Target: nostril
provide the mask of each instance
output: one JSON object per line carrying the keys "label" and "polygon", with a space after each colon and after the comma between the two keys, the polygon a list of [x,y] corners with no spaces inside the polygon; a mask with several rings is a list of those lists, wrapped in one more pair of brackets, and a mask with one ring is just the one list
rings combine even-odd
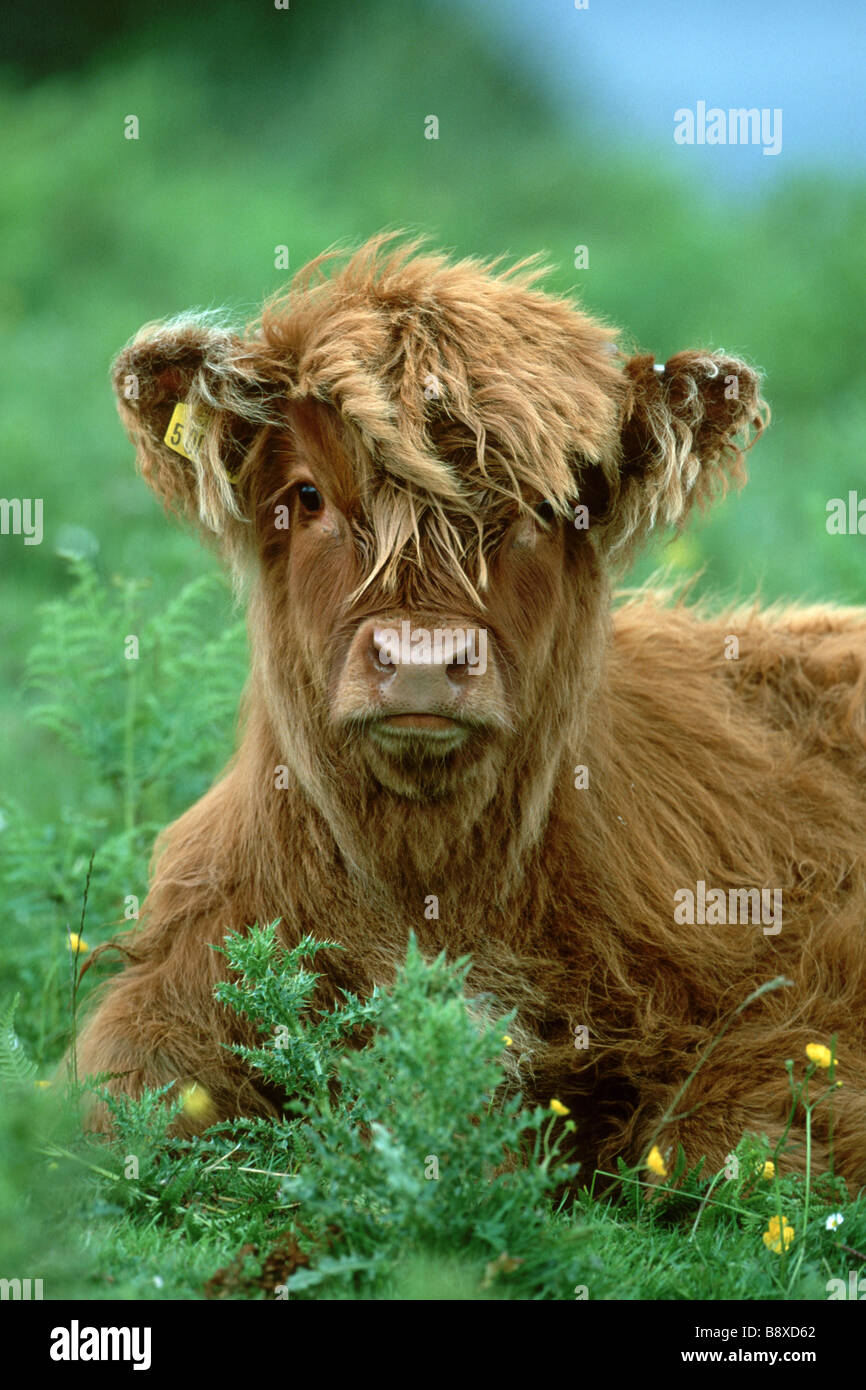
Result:
{"label": "nostril", "polygon": [[467,676],[469,669],[464,657],[460,657],[446,667],[447,678],[454,683],[460,683],[464,682]]}
{"label": "nostril", "polygon": [[394,674],[396,667],[399,662],[399,648],[395,649],[395,635],[391,629],[374,629],[371,634],[371,638],[367,653],[371,665],[377,673]]}
{"label": "nostril", "polygon": [[394,662],[388,657],[387,653],[383,653],[380,649],[373,647],[369,651],[370,662],[374,671],[380,674],[393,674],[396,669]]}

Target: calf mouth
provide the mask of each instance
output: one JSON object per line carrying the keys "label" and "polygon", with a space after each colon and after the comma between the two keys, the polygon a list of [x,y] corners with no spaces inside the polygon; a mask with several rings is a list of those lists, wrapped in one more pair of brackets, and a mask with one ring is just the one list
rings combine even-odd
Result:
{"label": "calf mouth", "polygon": [[384,715],[370,722],[366,732],[378,748],[385,752],[392,751],[402,759],[413,750],[422,755],[426,752],[441,756],[455,750],[465,744],[471,733],[470,727],[463,721],[450,716],[424,711],[404,711]]}
{"label": "calf mouth", "polygon": [[361,711],[339,721],[346,753],[352,746],[372,778],[386,791],[413,802],[436,802],[456,795],[472,781],[495,753],[503,731],[498,721],[428,709],[380,709]]}

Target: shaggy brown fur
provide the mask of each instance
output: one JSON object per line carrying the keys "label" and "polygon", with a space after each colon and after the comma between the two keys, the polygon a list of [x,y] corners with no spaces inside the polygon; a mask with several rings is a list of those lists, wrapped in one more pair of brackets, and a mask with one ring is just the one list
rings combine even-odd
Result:
{"label": "shaggy brown fur", "polygon": [[[113,981],[81,1040],[81,1070],[122,1072],[122,1089],[195,1079],[211,1094],[214,1116],[269,1112],[278,1103],[220,1046],[242,1030],[212,999],[225,930],[280,918],[286,944],[307,933],[338,938],[322,998],[390,980],[413,929],[426,952],[473,953],[472,987],[520,1010],[521,1082],[529,1094],[570,1105],[584,1162],[640,1161],[676,1091],[733,1008],[760,984],[783,973],[794,983],[749,1005],[700,1073],[659,1142],[720,1165],[746,1129],[779,1136],[790,1104],[784,1061],[838,1032],[843,1086],[835,1099],[836,1163],[854,1185],[866,1180],[866,609],[742,609],[716,618],[648,591],[611,612],[610,573],[657,524],[676,524],[742,476],[742,449],[767,419],[754,371],[722,353],[679,352],[658,372],[650,356],[621,357],[612,330],[533,286],[540,270],[449,261],[381,236],[336,268],[314,263],[242,338],[204,315],[144,327],[115,365],[119,405],[146,479],[162,499],[212,529],[240,575],[250,574],[253,663],[242,746],[219,784],[165,833],[130,967]],[[370,654],[379,627],[484,627],[490,639],[487,674],[471,677],[451,667],[383,672]],[[782,890],[783,927],[773,936],[757,925],[677,925],[674,894],[701,881],[713,888]],[[194,463],[161,442],[176,401],[187,401],[207,427]],[[826,1104],[816,1112],[818,1161],[826,1157]],[[589,1028],[589,1050],[574,1048],[575,1026]],[[728,635],[739,637],[739,660],[724,659]],[[575,788],[575,766],[589,768],[589,787]],[[439,919],[424,916],[430,894],[438,897]]]}

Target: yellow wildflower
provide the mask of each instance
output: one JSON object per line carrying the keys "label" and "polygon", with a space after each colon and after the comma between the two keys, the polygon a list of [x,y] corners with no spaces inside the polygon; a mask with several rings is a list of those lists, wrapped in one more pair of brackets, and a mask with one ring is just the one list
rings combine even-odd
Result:
{"label": "yellow wildflower", "polygon": [[485,1267],[485,1278],[481,1286],[486,1289],[496,1280],[499,1275],[507,1275],[513,1273],[523,1262],[523,1257],[512,1257],[507,1252],[503,1252],[494,1260],[487,1263]]}
{"label": "yellow wildflower", "polygon": [[76,954],[82,954],[88,951],[89,947],[85,940],[76,933],[72,932],[68,934],[68,943],[70,951]]}
{"label": "yellow wildflower", "polygon": [[768,1230],[764,1233],[762,1238],[766,1247],[777,1253],[783,1253],[793,1241],[795,1237],[795,1229],[788,1223],[786,1218],[773,1217],[769,1219]]}
{"label": "yellow wildflower", "polygon": [[701,562],[702,556],[700,547],[697,541],[690,535],[680,535],[668,548],[668,557],[670,561],[676,568],[690,570],[697,568]]}
{"label": "yellow wildflower", "polygon": [[550,1103],[550,1110],[555,1114],[559,1116],[565,1116],[570,1114],[570,1109],[557,1099],[552,1099]]}
{"label": "yellow wildflower", "polygon": [[513,1039],[507,1034],[503,1036],[503,1041],[505,1045],[509,1047],[513,1045]]}
{"label": "yellow wildflower", "polygon": [[184,1112],[195,1120],[205,1119],[213,1110],[213,1101],[204,1087],[195,1082],[192,1082],[183,1087],[181,1091]]}
{"label": "yellow wildflower", "polygon": [[767,1160],[761,1167],[759,1171],[761,1178],[767,1181],[772,1181],[775,1176],[775,1163],[771,1160]]}
{"label": "yellow wildflower", "polygon": [[832,1056],[831,1050],[825,1046],[814,1043],[806,1046],[805,1052],[810,1061],[823,1069],[827,1069],[831,1066]]}
{"label": "yellow wildflower", "polygon": [[664,1160],[658,1146],[653,1146],[646,1160],[646,1167],[654,1174],[661,1177],[668,1177],[668,1172]]}

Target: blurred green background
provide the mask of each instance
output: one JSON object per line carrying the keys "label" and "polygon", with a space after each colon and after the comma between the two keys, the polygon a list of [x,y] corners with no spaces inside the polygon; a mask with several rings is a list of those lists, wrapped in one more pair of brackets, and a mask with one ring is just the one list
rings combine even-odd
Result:
{"label": "blurred green background", "polygon": [[[736,165],[711,148],[676,152],[669,113],[714,92],[695,86],[681,65],[655,139],[604,116],[605,67],[594,58],[594,41],[640,65],[642,40],[630,22],[633,4],[576,13],[569,5],[525,7],[392,0],[190,7],[120,3],[110,8],[85,2],[51,14],[10,9],[0,86],[4,178],[0,182],[3,497],[43,497],[46,535],[40,547],[1,537],[0,791],[50,819],[62,804],[86,804],[94,772],[31,725],[22,675],[41,600],[63,593],[69,582],[61,551],[92,552],[102,573],[147,581],[149,612],[217,562],[195,537],[168,521],[134,473],[131,449],[118,423],[108,382],[109,361],[142,322],[194,306],[230,305],[244,322],[287,275],[274,267],[275,246],[288,245],[291,271],[332,243],[358,241],[384,226],[407,226],[462,254],[548,254],[555,290],[575,290],[589,309],[614,321],[661,360],[680,348],[704,345],[742,353],[764,369],[774,425],[751,456],[751,485],[667,550],[659,546],[640,561],[636,578],[663,562],[684,573],[704,566],[700,591],[863,602],[866,537],[827,535],[826,500],[863,486],[866,424],[860,351],[866,270],[866,178],[852,160],[798,159],[789,144],[777,160],[748,149]],[[706,6],[704,47],[730,76],[748,43]],[[681,9],[668,1],[651,9],[663,43],[676,56]],[[801,100],[809,103],[810,45],[799,36]],[[769,6],[789,41],[797,18],[782,3]],[[777,105],[762,91],[741,90],[735,104]],[[215,629],[232,619],[229,595],[211,617]],[[140,139],[124,139],[125,117],[139,118]],[[589,246],[589,268],[574,268],[576,245]],[[522,41],[520,21],[541,33],[541,45]],[[425,139],[425,117],[440,121],[439,140]],[[849,47],[840,9],[838,48]],[[568,63],[554,67],[569,33]]]}

